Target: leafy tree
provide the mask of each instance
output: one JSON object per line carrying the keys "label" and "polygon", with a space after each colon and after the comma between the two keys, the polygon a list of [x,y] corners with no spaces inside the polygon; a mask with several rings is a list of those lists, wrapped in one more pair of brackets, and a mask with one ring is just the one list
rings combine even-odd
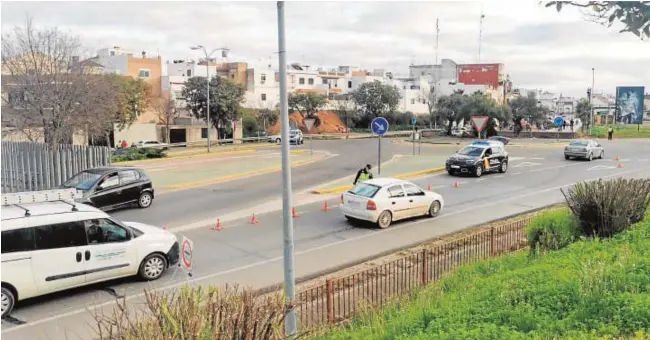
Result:
{"label": "leafy tree", "polygon": [[[223,127],[227,129],[233,121],[239,119],[242,115],[242,109],[241,104],[244,100],[245,90],[244,86],[232,82],[226,79],[216,76],[210,80],[210,121],[214,128],[218,128]],[[207,121],[207,93],[205,77],[193,77],[188,79],[182,91],[183,98],[186,98],[187,108],[197,118]]]}
{"label": "leafy tree", "polygon": [[433,86],[427,91],[423,89],[421,95],[420,93],[420,98],[423,102],[427,104],[428,111],[430,120],[430,126],[436,126],[439,122],[439,117],[440,119],[439,113],[436,109],[436,101],[437,97],[436,88]]}
{"label": "leafy tree", "polygon": [[546,3],[546,7],[555,7],[559,13],[564,6],[571,6],[585,9],[588,20],[610,27],[616,22],[622,23],[625,27],[619,32],[631,32],[642,39],[646,39],[650,38],[650,1],[590,1],[586,2],[566,1],[554,1]]}
{"label": "leafy tree", "polygon": [[461,108],[459,117],[469,122],[473,116],[487,116],[488,120],[487,125],[483,132],[489,136],[496,135],[496,130],[497,122],[503,126],[510,118],[510,112],[502,106],[498,104],[495,100],[479,91],[475,91],[471,96],[466,96],[465,103]]}
{"label": "leafy tree", "polygon": [[335,101],[335,110],[338,115],[343,121],[346,127],[346,132],[349,132],[350,126],[356,126],[357,120],[358,118],[356,105],[354,101],[347,95],[342,97]]}
{"label": "leafy tree", "polygon": [[401,98],[399,90],[394,86],[382,84],[380,81],[376,80],[373,82],[361,84],[358,88],[351,92],[352,99],[362,114],[367,119],[371,119],[378,117],[387,112],[395,112]]}
{"label": "leafy tree", "polygon": [[263,126],[263,127],[266,132],[267,126],[274,126],[278,122],[279,118],[279,111],[276,109],[263,108],[258,111],[257,116],[257,120],[259,125]]}
{"label": "leafy tree", "polygon": [[130,126],[138,117],[142,113],[151,105],[151,86],[141,79],[135,79],[131,77],[111,74],[106,76],[116,89],[117,93],[117,107],[115,113],[115,122],[120,130]]}
{"label": "leafy tree", "polygon": [[541,125],[545,120],[548,113],[548,109],[538,104],[538,101],[534,93],[529,93],[528,97],[519,97],[509,102],[512,114],[512,119],[514,126],[514,131],[516,135],[521,131],[522,127],[521,123],[522,119],[527,119],[529,124]]}
{"label": "leafy tree", "polygon": [[316,118],[315,114],[323,108],[327,104],[327,100],[326,96],[320,94],[312,93],[308,93],[304,94],[289,94],[288,101],[289,113],[299,112],[303,118]]}
{"label": "leafy tree", "polygon": [[176,118],[180,115],[181,111],[176,101],[170,98],[163,97],[156,100],[153,105],[154,110],[155,110],[159,120],[159,123],[165,125],[165,143],[171,143],[170,138],[170,127],[174,120]]}
{"label": "leafy tree", "polygon": [[584,133],[585,128],[589,128],[589,126],[591,122],[591,108],[589,103],[588,100],[583,98],[577,103],[576,110],[576,117],[579,118],[582,123],[581,128]]}
{"label": "leafy tree", "polygon": [[452,94],[439,97],[437,101],[436,109],[440,117],[443,117],[447,122],[447,133],[451,134],[452,127],[454,122],[459,122],[462,118],[462,111],[464,106],[467,101],[467,96],[465,96],[460,93],[454,93]]}

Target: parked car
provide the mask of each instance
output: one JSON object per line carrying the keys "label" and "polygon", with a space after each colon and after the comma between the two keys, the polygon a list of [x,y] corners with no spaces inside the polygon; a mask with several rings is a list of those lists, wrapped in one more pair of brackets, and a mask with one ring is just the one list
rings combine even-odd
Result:
{"label": "parked car", "polygon": [[179,262],[179,244],[175,235],[158,227],[132,222],[121,222],[96,208],[72,202],[75,192],[68,189],[39,192],[3,194],[1,213],[2,263],[1,310],[3,319],[10,313],[18,301],[73,288],[124,277],[137,276],[147,281],[159,279],[169,267]]}
{"label": "parked car", "polygon": [[340,208],[342,214],[350,221],[360,220],[375,223],[381,228],[388,228],[392,222],[412,217],[427,215],[431,217],[438,216],[444,205],[444,201],[441,195],[434,192],[425,191],[411,182],[393,178],[376,178],[358,184],[350,190],[342,194]]}
{"label": "parked car", "polygon": [[489,137],[488,140],[498,141],[504,144],[504,145],[508,145],[510,138],[502,136],[491,136],[493,137]]}
{"label": "parked car", "polygon": [[83,193],[83,197],[77,201],[105,210],[108,210],[136,204],[141,208],[147,208],[152,204],[154,197],[154,190],[151,180],[142,169],[131,167],[101,167],[84,170],[78,173],[63,183],[62,188],[75,188]]}
{"label": "parked car", "polygon": [[[289,133],[290,141],[289,139],[290,144],[294,144],[299,145],[304,143],[304,138],[302,132],[298,129],[293,129],[289,131]],[[269,142],[274,142],[278,144],[281,143],[281,136],[282,135],[278,134],[269,137]]]}
{"label": "parked car", "polygon": [[468,137],[472,135],[472,132],[468,129],[464,127],[460,128],[458,128],[452,129],[451,134],[452,136],[459,137]]}
{"label": "parked car", "polygon": [[601,144],[593,140],[575,140],[565,147],[564,152],[564,156],[566,160],[573,158],[577,158],[586,159],[590,161],[594,158],[598,158],[602,159],[604,156],[604,149]]}
{"label": "parked car", "polygon": [[136,148],[153,148],[166,150],[169,148],[169,144],[163,143],[156,141],[149,140],[147,141],[140,141],[136,144]]}

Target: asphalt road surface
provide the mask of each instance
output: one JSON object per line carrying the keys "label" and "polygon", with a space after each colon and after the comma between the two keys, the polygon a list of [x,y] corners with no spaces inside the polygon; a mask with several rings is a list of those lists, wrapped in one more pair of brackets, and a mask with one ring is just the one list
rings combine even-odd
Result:
{"label": "asphalt road surface", "polygon": [[[434,219],[424,218],[397,223],[385,230],[350,225],[337,210],[338,196],[330,196],[328,202],[333,209],[328,212],[321,211],[325,197],[315,203],[299,206],[297,211],[301,216],[294,220],[296,263],[297,277],[313,274],[399,247],[413,244],[486,221],[561,201],[563,197],[560,189],[579,181],[622,176],[647,177],[650,169],[650,141],[618,141],[605,145],[606,159],[591,161],[564,161],[561,148],[519,148],[510,150],[510,168],[506,174],[486,174],[483,178],[451,177],[445,173],[421,178],[413,181],[424,188],[431,184],[433,190],[443,195],[446,205],[440,216]],[[282,280],[282,223],[280,211],[257,215],[260,224],[251,225],[246,218],[227,222],[223,231],[210,230],[206,227],[184,230],[181,234],[193,240],[195,248],[193,278],[189,279],[182,269],[173,268],[159,281],[148,283],[126,280],[115,281],[31,300],[19,305],[12,316],[24,325],[3,321],[2,339],[86,339],[92,337],[93,319],[87,308],[94,306],[100,311],[109,312],[115,299],[112,293],[126,297],[131,304],[141,302],[143,288],[172,288],[187,284],[215,285],[234,282],[259,288],[278,283]],[[324,179],[317,177],[302,185],[309,188]],[[392,152],[403,152],[409,149],[394,144]],[[433,148],[425,152],[453,152],[453,148],[445,150]],[[279,185],[268,187],[268,197],[273,196],[272,190],[279,190]],[[618,163],[611,159],[618,155],[623,168],[617,167]],[[451,186],[456,179],[460,184],[459,188]],[[345,166],[332,164],[342,172]],[[250,197],[260,198],[260,194],[252,193]],[[335,147],[343,144],[331,144]]]}

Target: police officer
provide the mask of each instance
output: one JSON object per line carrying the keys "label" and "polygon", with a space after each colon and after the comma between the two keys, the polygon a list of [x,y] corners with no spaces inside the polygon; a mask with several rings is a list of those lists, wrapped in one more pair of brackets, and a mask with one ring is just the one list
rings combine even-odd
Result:
{"label": "police officer", "polygon": [[369,179],[373,179],[373,174],[370,172],[371,168],[372,168],[370,164],[367,164],[366,166],[358,171],[355,179],[353,183],[353,185],[355,185],[359,183],[362,183]]}

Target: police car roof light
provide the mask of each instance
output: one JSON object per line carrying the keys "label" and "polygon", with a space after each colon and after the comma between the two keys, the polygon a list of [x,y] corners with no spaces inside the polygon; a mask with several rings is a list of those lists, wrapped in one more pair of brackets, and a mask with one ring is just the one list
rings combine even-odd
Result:
{"label": "police car roof light", "polygon": [[486,141],[478,140],[474,140],[472,143],[472,144],[477,145],[490,145],[490,142]]}
{"label": "police car roof light", "polygon": [[[62,201],[68,203],[65,201],[73,201],[77,198],[81,198],[83,195],[74,188],[68,189],[59,189],[28,192],[7,193],[1,195],[1,205],[4,206],[34,203],[38,203]],[[73,212],[76,208],[73,204]]]}

